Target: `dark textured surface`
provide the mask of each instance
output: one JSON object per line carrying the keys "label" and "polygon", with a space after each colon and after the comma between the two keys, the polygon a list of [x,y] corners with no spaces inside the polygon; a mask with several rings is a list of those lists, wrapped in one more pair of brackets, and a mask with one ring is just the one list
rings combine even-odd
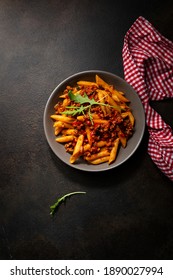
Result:
{"label": "dark textured surface", "polygon": [[[173,259],[173,185],[155,166],[147,153],[147,147],[148,135],[146,130],[145,136],[139,148],[130,160],[118,168],[105,173],[93,174],[78,171],[66,166],[56,158],[50,149],[45,139],[42,122],[45,104],[51,92],[57,84],[70,75],[76,72],[91,69],[98,69],[108,71],[123,77],[122,55],[123,39],[126,32],[137,17],[141,15],[145,17],[166,37],[173,41],[173,6],[172,1],[127,1],[99,1],[80,1],[76,0],[54,1],[24,1],[0,0],[0,54],[1,62],[0,66],[1,84],[0,102],[1,106],[0,115],[0,129],[1,133],[0,144],[1,161],[0,166],[1,173],[0,200],[0,259]],[[49,205],[53,203],[57,197],[68,192],[81,190],[88,193],[84,196],[75,196],[62,205],[53,219],[49,216]],[[171,124],[172,118],[172,101],[153,104],[163,116],[167,122]]]}

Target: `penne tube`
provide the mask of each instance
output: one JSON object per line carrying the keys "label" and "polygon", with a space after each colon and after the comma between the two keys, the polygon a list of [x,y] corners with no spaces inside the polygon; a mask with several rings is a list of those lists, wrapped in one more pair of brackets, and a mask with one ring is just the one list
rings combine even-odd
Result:
{"label": "penne tube", "polygon": [[132,125],[133,126],[134,126],[135,120],[135,119],[132,113],[130,111],[129,114],[129,118]]}
{"label": "penne tube", "polygon": [[120,115],[124,118],[127,117],[129,117],[130,123],[131,121],[132,126],[134,126],[134,122],[135,120],[133,114],[129,111],[127,112],[125,112]]}
{"label": "penne tube", "polygon": [[109,122],[107,120],[99,119],[93,119],[94,124],[95,123],[102,124],[107,124]]}
{"label": "penne tube", "polygon": [[68,123],[65,123],[64,121],[64,128],[70,128],[68,129],[73,128],[72,124]]}
{"label": "penne tube", "polygon": [[108,103],[109,104],[114,107],[114,109],[118,111],[119,112],[121,112],[121,108],[115,101],[115,100],[108,95],[106,98]]}
{"label": "penne tube", "polygon": [[114,99],[116,94],[116,96],[117,96],[120,101],[125,102],[129,102],[129,99],[128,99],[118,91],[114,89],[112,90],[112,94],[114,94]]}
{"label": "penne tube", "polygon": [[91,132],[89,127],[87,126],[85,130],[86,132],[87,138],[90,145],[92,144]]}
{"label": "penne tube", "polygon": [[130,115],[128,113],[130,112],[124,112],[120,115],[124,118],[128,116]]}
{"label": "penne tube", "polygon": [[99,141],[98,143],[97,141],[97,145],[96,143],[97,147],[101,147],[99,148],[106,146],[107,142],[105,141]]}
{"label": "penne tube", "polygon": [[91,145],[89,144],[85,144],[83,147],[83,152],[89,151],[91,147]]}
{"label": "penne tube", "polygon": [[119,143],[119,138],[118,138],[114,141],[114,145],[113,148],[112,148],[110,153],[109,164],[110,164],[115,161],[117,154]]}
{"label": "penne tube", "polygon": [[105,103],[105,99],[104,98],[110,93],[105,90],[103,90],[97,89],[98,97],[99,98],[99,102],[104,103]]}
{"label": "penne tube", "polygon": [[60,134],[62,130],[62,127],[57,127],[59,126],[55,127],[54,132],[56,136]]}
{"label": "penne tube", "polygon": [[124,92],[120,91],[118,92],[122,95],[124,95]]}
{"label": "penne tube", "polygon": [[54,120],[59,121],[70,123],[71,123],[76,119],[73,118],[60,115],[53,115],[49,116]]}
{"label": "penne tube", "polygon": [[77,135],[77,130],[72,128],[68,128],[70,129],[62,129],[61,133],[64,135]]}
{"label": "penne tube", "polygon": [[110,155],[110,152],[108,150],[104,150],[102,151],[101,151],[97,153],[90,156],[85,157],[86,160],[88,161],[92,161],[96,159],[104,157]]}
{"label": "penne tube", "polygon": [[97,75],[95,77],[97,85],[103,87],[101,88],[108,89],[109,91],[110,86],[111,85],[109,85],[102,79]]}
{"label": "penne tube", "polygon": [[73,128],[73,126],[71,124],[62,122],[60,121],[55,121],[53,125],[53,127],[57,127],[68,128]]}
{"label": "penne tube", "polygon": [[109,90],[113,95],[114,93],[114,97],[115,99],[115,94],[119,100],[119,101],[128,102],[130,101],[118,91],[113,88],[113,87],[108,84],[102,79],[97,75],[96,76],[96,83],[100,86],[101,86],[105,89]]}
{"label": "penne tube", "polygon": [[123,101],[120,105],[122,111],[129,110],[130,110],[129,106],[125,103]]}
{"label": "penne tube", "polygon": [[68,94],[66,93],[61,95],[60,94],[59,98],[67,98]]}
{"label": "penne tube", "polygon": [[74,149],[72,156],[70,158],[70,163],[74,163],[80,155],[82,151],[82,147],[84,139],[84,135],[80,135],[78,138],[75,146]]}
{"label": "penne tube", "polygon": [[67,136],[62,136],[55,139],[57,143],[58,142],[60,143],[64,143],[68,142],[73,141],[74,137],[75,139],[74,135],[71,135]]}
{"label": "penne tube", "polygon": [[120,102],[120,100],[115,92],[112,91],[112,96],[113,100],[117,101],[115,102]]}
{"label": "penne tube", "polygon": [[88,161],[92,164],[96,164],[94,165],[100,164],[106,162],[110,161],[109,160],[109,156],[104,156],[106,157],[103,157],[96,159],[92,161]]}
{"label": "penne tube", "polygon": [[77,116],[77,120],[84,122],[86,118],[85,116],[81,115],[82,116]]}
{"label": "penne tube", "polygon": [[93,117],[91,118],[95,119],[99,119],[100,118],[98,114],[94,113],[90,115]]}
{"label": "penne tube", "polygon": [[83,144],[84,139],[84,135],[83,134],[79,136],[76,143],[74,150],[74,153],[72,154],[76,154],[79,153]]}
{"label": "penne tube", "polygon": [[98,86],[97,83],[88,81],[81,81],[83,80],[77,82],[77,84],[81,86]]}
{"label": "penne tube", "polygon": [[69,105],[70,104],[70,100],[66,98],[62,101],[64,102],[61,104],[65,107]]}
{"label": "penne tube", "polygon": [[64,127],[64,123],[60,121],[55,121],[53,125],[53,127]]}
{"label": "penne tube", "polygon": [[125,148],[127,144],[127,140],[123,133],[120,131],[118,132],[118,136],[120,140],[122,147]]}
{"label": "penne tube", "polygon": [[[105,104],[104,95],[104,94],[102,90],[97,90],[98,94],[99,103],[100,102]],[[104,116],[105,116],[107,112],[106,113],[106,109],[104,105],[101,105],[101,108],[103,112]]]}

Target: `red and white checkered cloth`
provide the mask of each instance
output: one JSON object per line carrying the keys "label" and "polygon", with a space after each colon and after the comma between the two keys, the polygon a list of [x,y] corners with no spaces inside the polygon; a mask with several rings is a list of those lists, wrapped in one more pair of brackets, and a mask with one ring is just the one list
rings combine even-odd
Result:
{"label": "red and white checkered cloth", "polygon": [[134,23],[125,35],[122,56],[123,54],[124,74],[124,78],[135,90],[138,94],[143,104],[146,116],[146,123],[149,133],[148,152],[154,162],[167,177],[173,180],[173,133],[171,127],[163,121],[162,117],[150,106],[150,100],[162,100],[165,98],[173,98],[173,43],[164,37],[144,18],[140,16]]}

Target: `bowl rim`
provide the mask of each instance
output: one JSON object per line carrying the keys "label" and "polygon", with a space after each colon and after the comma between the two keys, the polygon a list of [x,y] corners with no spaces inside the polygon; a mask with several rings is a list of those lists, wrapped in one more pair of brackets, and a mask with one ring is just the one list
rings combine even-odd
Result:
{"label": "bowl rim", "polygon": [[[43,127],[46,138],[49,145],[49,146],[58,159],[65,163],[67,165],[73,168],[77,169],[81,171],[92,172],[101,172],[110,170],[115,168],[121,165],[129,159],[136,151],[141,143],[141,142],[143,138],[146,126],[145,121],[146,121],[144,108],[140,98],[136,91],[133,88],[126,80],[119,76],[113,73],[107,71],[97,70],[84,70],[86,71],[81,71],[73,74],[69,76],[60,82],[51,92],[48,98],[44,109],[43,120]],[[47,131],[47,126],[46,124],[48,107],[51,100],[58,91],[59,88],[68,84],[68,82],[77,77],[83,75],[88,75],[86,74],[91,74],[95,75],[97,74],[104,75],[108,75],[113,78],[120,80],[123,83],[130,87],[136,95],[136,97],[141,105],[141,114],[143,122],[139,139],[138,139],[137,143],[131,152],[121,161],[115,165],[111,164],[112,165],[107,165],[107,167],[99,169],[99,167],[102,164],[98,165],[98,169],[89,169],[80,166],[80,162],[79,164],[71,164],[71,163],[64,160],[63,158],[58,156],[54,148],[53,147],[49,138],[49,134]],[[94,166],[92,165],[87,165],[90,166]]]}

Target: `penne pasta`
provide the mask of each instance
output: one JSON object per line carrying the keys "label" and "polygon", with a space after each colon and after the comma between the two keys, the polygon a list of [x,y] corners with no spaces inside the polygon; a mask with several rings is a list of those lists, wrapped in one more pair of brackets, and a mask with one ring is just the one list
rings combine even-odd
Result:
{"label": "penne pasta", "polygon": [[89,86],[98,86],[97,83],[88,81],[78,81],[77,83],[78,85]]}
{"label": "penne pasta", "polygon": [[104,156],[106,157],[103,157],[96,159],[92,161],[89,162],[92,164],[96,164],[94,165],[100,164],[106,162],[110,161],[109,160],[109,156]]}
{"label": "penne pasta", "polygon": [[127,112],[125,112],[120,115],[124,118],[127,117],[129,117],[130,123],[131,121],[132,126],[134,126],[134,122],[135,120],[133,114],[129,111]]}
{"label": "penne pasta", "polygon": [[112,148],[110,153],[109,164],[110,164],[115,161],[117,154],[119,143],[119,138],[117,138],[114,142],[113,148]]}
{"label": "penne pasta", "polygon": [[63,128],[61,127],[56,126],[54,130],[54,132],[56,136],[60,134]]}
{"label": "penne pasta", "polygon": [[97,143],[97,147],[102,147],[106,146],[107,142],[105,141],[98,141]]}
{"label": "penne pasta", "polygon": [[77,116],[77,120],[84,122],[85,120],[85,116],[81,115],[83,116]]}
{"label": "penne pasta", "polygon": [[51,115],[51,117],[53,120],[65,122],[70,123],[72,123],[75,119],[71,117],[67,117],[62,115]]}
{"label": "penne pasta", "polygon": [[93,119],[93,122],[99,124],[107,124],[109,122],[107,120],[99,119]]}
{"label": "penne pasta", "polygon": [[57,141],[55,142],[64,143],[74,140],[74,135],[70,135],[68,136],[62,136],[55,139]]}
{"label": "penne pasta", "polygon": [[64,135],[77,135],[77,130],[72,128],[67,128],[69,129],[62,129],[61,133]]}
{"label": "penne pasta", "polygon": [[83,147],[83,151],[84,153],[90,150],[91,146],[90,144],[85,144]]}
{"label": "penne pasta", "polygon": [[55,121],[53,127],[58,127],[65,128],[69,128],[69,129],[74,127],[71,125],[71,124],[60,121]]}
{"label": "penne pasta", "polygon": [[118,112],[121,112],[121,107],[116,103],[112,97],[108,95],[106,98],[107,98],[107,100],[108,104],[109,104],[115,108]]}
{"label": "penne pasta", "polygon": [[110,154],[108,150],[104,150],[96,154],[95,154],[92,155],[84,158],[88,161],[93,161],[93,160],[107,156]]}
{"label": "penne pasta", "polygon": [[91,81],[79,81],[73,86],[67,86],[60,96],[60,100],[54,107],[55,112],[50,117],[53,122],[53,126],[56,142],[64,145],[65,149],[69,154],[69,162],[72,164],[76,163],[79,158],[82,158],[86,163],[95,165],[103,163],[111,164],[116,161],[119,149],[121,147],[126,148],[128,139],[132,136],[135,123],[135,118],[128,104],[129,102],[124,93],[117,90],[114,86],[110,85],[96,74],[95,78],[95,82]]}
{"label": "penne pasta", "polygon": [[89,127],[87,125],[86,127],[86,133],[89,144],[91,145],[92,143],[91,131]]}
{"label": "penne pasta", "polygon": [[[103,91],[104,90],[97,90],[98,94],[98,96],[99,102],[100,102],[104,104],[105,104],[105,98],[104,100],[105,95]],[[105,117],[106,114],[108,112],[106,111],[106,107],[103,105],[101,105],[101,108]]]}
{"label": "penne pasta", "polygon": [[84,139],[84,136],[82,135],[80,135],[77,140],[72,156],[70,158],[70,163],[74,163],[80,155],[80,154],[82,151],[82,147]]}
{"label": "penne pasta", "polygon": [[125,148],[127,144],[127,140],[123,133],[120,131],[118,132],[118,136],[120,140],[122,147]]}

